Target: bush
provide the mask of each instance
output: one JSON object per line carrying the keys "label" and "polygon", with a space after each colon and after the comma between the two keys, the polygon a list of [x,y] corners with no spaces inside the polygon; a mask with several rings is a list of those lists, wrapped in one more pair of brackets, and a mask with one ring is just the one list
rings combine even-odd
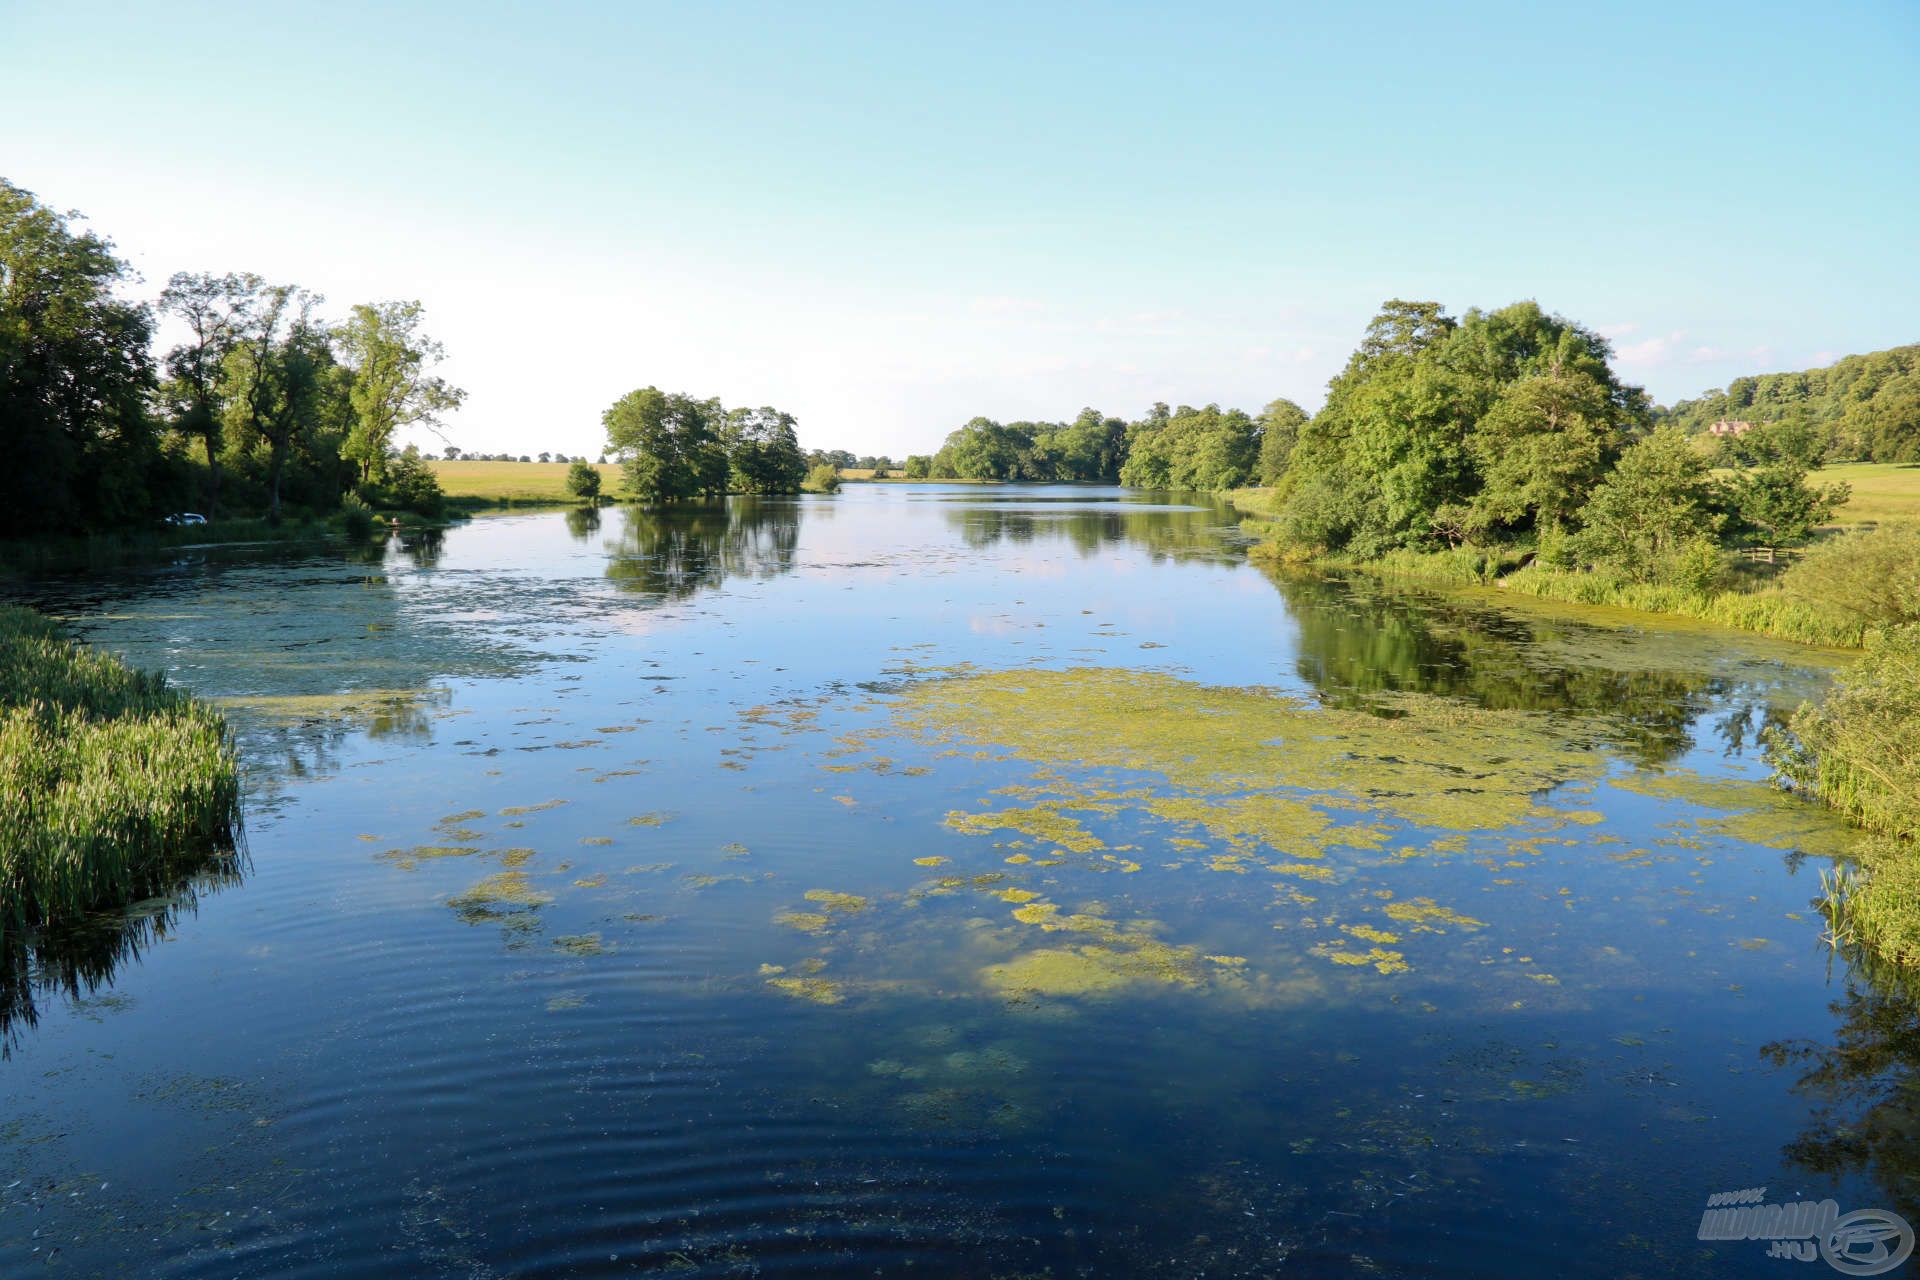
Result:
{"label": "bush", "polygon": [[575,460],[570,467],[566,479],[566,487],[569,493],[584,501],[594,501],[598,499],[601,490],[602,478],[601,473],[593,466],[582,460]]}
{"label": "bush", "polygon": [[1920,527],[1900,525],[1834,537],[1809,549],[1781,578],[1781,588],[1790,595],[1817,607],[1838,612],[1872,627],[1920,621]]}
{"label": "bush", "polygon": [[412,445],[389,463],[387,486],[395,505],[424,517],[437,518],[443,513],[445,495],[432,471]]}
{"label": "bush", "polygon": [[803,487],[809,491],[828,494],[837,492],[841,483],[840,473],[837,467],[828,463],[821,463],[811,468],[806,477]]}
{"label": "bush", "polygon": [[147,897],[233,843],[240,823],[238,763],[223,721],[211,708],[169,688],[163,676],[134,671],[113,657],[64,640],[51,623],[28,610],[0,606],[0,831],[0,944],[25,928],[68,921],[90,911]]}
{"label": "bush", "polygon": [[371,537],[374,521],[374,514],[370,505],[356,493],[349,493],[342,501],[340,509],[340,524],[343,532],[350,540],[361,541]]}

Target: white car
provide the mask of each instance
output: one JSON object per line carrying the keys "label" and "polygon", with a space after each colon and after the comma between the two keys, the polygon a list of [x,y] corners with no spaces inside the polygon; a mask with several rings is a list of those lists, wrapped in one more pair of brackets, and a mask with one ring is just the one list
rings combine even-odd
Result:
{"label": "white car", "polygon": [[180,512],[165,517],[163,523],[170,526],[199,526],[208,524],[207,518],[202,514],[190,512]]}

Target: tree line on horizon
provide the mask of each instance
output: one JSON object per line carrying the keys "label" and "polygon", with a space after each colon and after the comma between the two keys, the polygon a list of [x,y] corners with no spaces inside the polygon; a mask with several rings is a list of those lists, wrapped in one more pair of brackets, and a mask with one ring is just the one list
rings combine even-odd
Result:
{"label": "tree line on horizon", "polygon": [[1729,385],[1656,412],[1659,419],[1690,433],[1706,432],[1714,422],[1729,421],[1788,427],[1813,435],[1827,459],[1893,463],[1920,463],[1920,343],[1845,357],[1827,366],[1799,371],[1736,377]]}
{"label": "tree line on horizon", "polygon": [[[0,420],[10,463],[0,474],[0,536],[124,529],[191,507],[207,514],[327,514],[353,503],[436,511],[440,489],[416,450],[394,447],[400,428],[436,422],[465,395],[432,372],[444,350],[423,331],[418,301],[358,303],[337,321],[324,318],[320,294],[246,273],[176,273],[152,301],[127,299],[138,278],[107,239],[0,178]],[[161,319],[173,319],[183,339],[163,352],[155,347]]]}

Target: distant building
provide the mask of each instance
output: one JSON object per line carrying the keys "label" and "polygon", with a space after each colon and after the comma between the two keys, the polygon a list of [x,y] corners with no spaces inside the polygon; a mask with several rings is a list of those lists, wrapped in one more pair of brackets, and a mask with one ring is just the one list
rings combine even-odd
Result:
{"label": "distant building", "polygon": [[1720,420],[1713,423],[1709,429],[1710,433],[1716,436],[1740,436],[1753,429],[1755,424],[1744,420]]}

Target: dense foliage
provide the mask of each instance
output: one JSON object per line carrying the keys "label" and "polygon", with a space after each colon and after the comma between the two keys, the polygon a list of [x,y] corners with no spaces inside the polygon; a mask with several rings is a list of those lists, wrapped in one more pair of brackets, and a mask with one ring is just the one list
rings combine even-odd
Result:
{"label": "dense foliage", "polygon": [[1692,400],[1677,402],[1664,416],[1676,426],[1690,433],[1703,432],[1718,420],[1792,424],[1819,438],[1826,457],[1888,462],[1920,462],[1920,343],[1861,355],[1851,355],[1823,368],[1737,378],[1725,388]]}
{"label": "dense foliage", "polygon": [[1389,550],[1563,530],[1650,414],[1644,393],[1617,380],[1609,366],[1610,349],[1603,338],[1528,301],[1454,320],[1436,303],[1393,300],[1386,304],[1344,370],[1330,383],[1327,405],[1302,427],[1282,477],[1278,515],[1288,539],[1371,557]]}
{"label": "dense foliage", "polygon": [[[369,502],[432,512],[440,501],[431,473],[401,462],[393,446],[398,428],[434,422],[463,395],[430,372],[442,350],[420,330],[420,304],[395,302],[356,306],[344,324],[332,326],[318,314],[319,296],[249,274],[177,273],[151,305],[127,299],[138,281],[106,240],[0,178],[0,427],[9,446],[9,465],[0,476],[0,536],[127,529],[187,508],[213,516],[256,511],[277,519],[288,504],[310,513],[332,513],[352,488]],[[173,319],[185,339],[162,353],[151,350],[161,316]]]}
{"label": "dense foliage", "polygon": [[0,944],[24,928],[70,920],[88,911],[151,895],[217,848],[231,849],[239,824],[239,766],[223,723],[211,709],[168,687],[163,677],[131,670],[114,658],[66,641],[48,621],[25,609],[0,606],[0,831]]}
{"label": "dense foliage", "polygon": [[798,492],[807,473],[807,461],[798,444],[793,416],[772,408],[724,410],[718,398],[701,399],[648,387],[626,394],[603,414],[609,454],[625,468],[628,489],[645,501],[667,501],[720,496],[732,491],[756,495]]}

